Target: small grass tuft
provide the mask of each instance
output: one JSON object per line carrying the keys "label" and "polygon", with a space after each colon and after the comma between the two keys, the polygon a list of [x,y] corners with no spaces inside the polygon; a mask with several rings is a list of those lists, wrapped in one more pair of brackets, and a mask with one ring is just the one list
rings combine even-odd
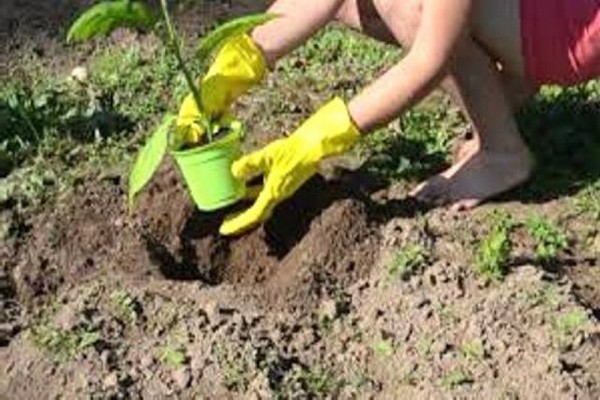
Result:
{"label": "small grass tuft", "polygon": [[552,261],[562,251],[568,248],[568,244],[566,235],[559,228],[543,217],[535,216],[528,219],[525,224],[529,234],[532,236],[536,243],[535,253],[537,261],[544,263]]}
{"label": "small grass tuft", "polygon": [[139,316],[139,305],[133,296],[123,290],[118,290],[113,292],[110,297],[113,309],[116,315],[116,317],[130,324],[134,323],[138,320]]}
{"label": "small grass tuft", "polygon": [[565,349],[569,347],[577,333],[581,330],[588,320],[588,316],[584,311],[576,310],[561,315],[555,318],[553,322],[554,336],[553,336],[555,345],[560,349]]}
{"label": "small grass tuft", "polygon": [[175,368],[183,366],[187,361],[187,357],[183,348],[174,346],[168,346],[163,349],[159,358],[165,364]]}
{"label": "small grass tuft", "polygon": [[464,343],[461,348],[461,352],[465,359],[469,361],[479,361],[483,359],[485,355],[485,351],[481,340],[478,339],[476,340]]}
{"label": "small grass tuft", "polygon": [[564,336],[570,336],[577,332],[583,325],[587,322],[588,318],[586,313],[582,311],[574,311],[558,316],[554,321],[553,325],[555,330],[560,334]]}
{"label": "small grass tuft", "polygon": [[580,212],[588,214],[597,221],[600,220],[600,180],[588,186],[577,196],[576,201],[576,206]]}
{"label": "small grass tuft", "polygon": [[304,387],[309,398],[325,398],[332,393],[333,393],[338,384],[331,373],[326,369],[322,367],[316,367],[305,370],[301,370],[298,379]]}
{"label": "small grass tuft", "polygon": [[494,212],[490,218],[490,231],[486,237],[480,242],[477,250],[475,262],[476,272],[482,277],[488,281],[499,281],[503,280],[506,273],[506,269],[512,247],[512,243],[510,239],[510,233],[515,224],[507,213]]}
{"label": "small grass tuft", "polygon": [[451,390],[459,386],[466,384],[472,383],[473,380],[469,373],[460,368],[449,372],[442,377],[441,382],[442,386],[447,389]]}
{"label": "small grass tuft", "polygon": [[389,357],[389,356],[393,355],[394,351],[395,350],[392,342],[388,340],[379,340],[373,347],[373,349],[375,353],[378,357],[385,358]]}
{"label": "small grass tuft", "polygon": [[98,331],[86,328],[81,328],[74,331],[69,331],[46,325],[40,325],[30,330],[32,340],[35,345],[46,350],[64,361],[75,358],[80,354],[101,340],[101,335]]}
{"label": "small grass tuft", "polygon": [[419,245],[409,245],[396,251],[391,263],[388,267],[388,272],[391,277],[398,277],[403,280],[407,280],[419,271],[427,261],[429,256],[425,248]]}
{"label": "small grass tuft", "polygon": [[416,345],[417,352],[418,352],[421,357],[426,357],[430,355],[432,350],[433,344],[434,343],[433,338],[429,337],[424,337],[423,339],[419,340],[419,341]]}
{"label": "small grass tuft", "polygon": [[235,352],[228,348],[222,343],[216,343],[213,349],[213,354],[219,366],[221,372],[223,385],[230,390],[237,392],[242,392],[246,391],[250,383],[249,367],[248,362],[243,353]]}

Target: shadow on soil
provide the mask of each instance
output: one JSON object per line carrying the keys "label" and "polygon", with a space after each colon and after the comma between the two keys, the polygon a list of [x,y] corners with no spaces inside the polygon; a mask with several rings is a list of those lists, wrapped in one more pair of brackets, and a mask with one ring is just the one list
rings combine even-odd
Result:
{"label": "shadow on soil", "polygon": [[537,169],[528,184],[506,196],[527,203],[540,203],[575,194],[580,190],[600,179],[600,101],[589,99],[589,95],[584,88],[573,88],[565,90],[555,97],[547,99],[537,98],[528,105],[519,116],[520,127],[536,159]]}
{"label": "shadow on soil", "polygon": [[[361,169],[356,171],[342,171],[334,180],[317,176],[308,181],[293,197],[279,205],[270,219],[262,227],[239,237],[222,237],[217,233],[224,218],[229,214],[243,211],[250,203],[243,204],[215,213],[204,213],[193,209],[179,233],[179,245],[176,251],[170,250],[164,243],[149,236],[145,237],[146,249],[164,277],[175,280],[199,280],[214,285],[222,283],[226,278],[227,271],[239,263],[273,265],[278,264],[308,236],[334,249],[341,243],[336,242],[335,231],[346,224],[355,225],[375,226],[395,217],[411,217],[424,210],[422,206],[410,200],[392,200],[381,203],[374,201],[371,195],[386,186],[385,182],[377,179]],[[330,237],[314,231],[317,223],[325,213],[340,207],[347,201],[365,213],[342,213],[326,223],[334,226],[323,228],[332,233]],[[239,260],[242,253],[247,260]],[[347,246],[355,245],[350,239]],[[309,247],[309,251],[319,252]]]}

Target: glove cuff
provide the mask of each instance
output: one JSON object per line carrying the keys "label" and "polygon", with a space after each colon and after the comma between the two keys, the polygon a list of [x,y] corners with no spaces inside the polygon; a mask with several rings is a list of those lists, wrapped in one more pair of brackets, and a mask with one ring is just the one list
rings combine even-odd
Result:
{"label": "glove cuff", "polygon": [[267,62],[262,50],[251,37],[249,34],[242,34],[231,39],[224,47],[229,46],[231,47],[231,51],[239,57],[238,63],[247,69],[249,83],[256,84],[263,80],[267,71]]}
{"label": "glove cuff", "polygon": [[201,86],[202,90],[202,98],[206,113],[210,115],[217,115],[227,110],[232,102],[247,91],[251,87],[259,83],[266,76],[267,66],[264,55],[252,38],[247,33],[230,38],[218,53],[211,67],[203,79]]}

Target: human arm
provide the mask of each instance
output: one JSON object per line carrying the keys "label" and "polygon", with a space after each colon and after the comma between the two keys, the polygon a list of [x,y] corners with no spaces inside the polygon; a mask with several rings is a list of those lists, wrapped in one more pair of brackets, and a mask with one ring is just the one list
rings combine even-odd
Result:
{"label": "human arm", "polygon": [[[472,0],[424,0],[421,25],[412,48],[405,58],[357,96],[346,106],[340,98],[321,109],[291,135],[241,159],[234,164],[232,171],[239,179],[247,179],[262,173],[266,176],[264,187],[257,200],[250,209],[226,221],[221,228],[221,233],[228,235],[241,233],[268,219],[276,205],[289,196],[317,171],[319,159],[348,150],[358,140],[360,131],[367,132],[378,126],[385,124],[425,96],[442,78],[451,59],[451,55],[462,37],[469,32],[466,28]],[[329,146],[333,138],[338,146]]]}
{"label": "human arm", "polygon": [[[231,104],[251,87],[261,82],[266,74],[269,67],[273,68],[277,60],[293,50],[326,24],[333,17],[343,0],[307,0],[300,2],[296,0],[279,0],[272,5],[268,11],[278,17],[255,29],[251,35],[240,35],[229,40],[217,55],[213,64],[200,83],[202,101],[204,110],[211,118],[218,118],[226,115]],[[196,142],[203,134],[203,128],[196,123],[200,113],[193,97],[189,94],[183,101],[179,114],[177,125],[182,136],[191,138]]]}
{"label": "human arm", "polygon": [[452,55],[463,37],[468,34],[468,22],[473,0],[424,0],[421,17],[421,22],[413,44],[405,57],[350,101],[348,105],[351,117],[362,132],[368,132],[389,122],[419,101],[437,86],[446,73],[447,68],[452,59]]}

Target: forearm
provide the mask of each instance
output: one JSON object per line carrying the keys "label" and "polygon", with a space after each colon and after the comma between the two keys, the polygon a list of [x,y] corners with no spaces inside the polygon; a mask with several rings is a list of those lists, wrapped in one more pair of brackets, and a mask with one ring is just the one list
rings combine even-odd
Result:
{"label": "forearm", "polygon": [[324,26],[333,18],[344,0],[278,0],[270,7],[269,12],[280,16],[269,23],[255,29],[251,36],[262,50],[269,66],[273,67],[277,61],[303,43]]}
{"label": "forearm", "polygon": [[350,101],[348,106],[351,117],[361,132],[367,133],[390,122],[422,99],[441,82],[446,72],[444,66],[429,62],[421,57],[413,57],[409,55],[389,70]]}

